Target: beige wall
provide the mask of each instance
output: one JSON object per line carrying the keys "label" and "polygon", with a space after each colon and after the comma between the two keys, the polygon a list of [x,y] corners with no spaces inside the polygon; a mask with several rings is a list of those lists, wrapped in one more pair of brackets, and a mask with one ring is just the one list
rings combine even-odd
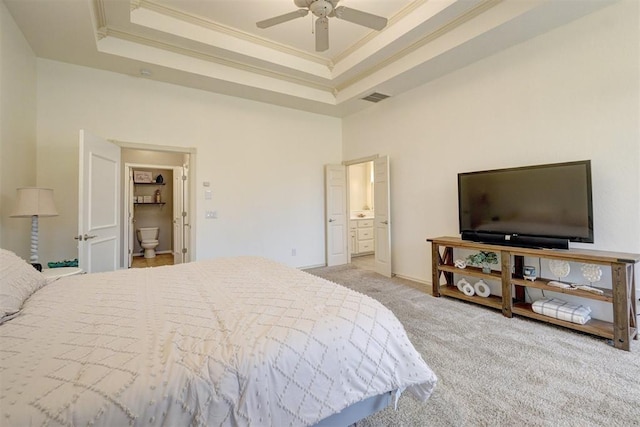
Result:
{"label": "beige wall", "polygon": [[345,159],[354,159],[377,153],[389,155],[391,160],[393,271],[400,275],[430,282],[431,252],[425,238],[458,234],[457,201],[457,172],[586,159],[592,159],[595,244],[575,246],[640,253],[640,174],[639,1],[627,0],[619,3],[452,73],[410,92],[384,101],[344,120]]}
{"label": "beige wall", "polygon": [[[230,255],[262,255],[297,267],[324,264],[324,193],[323,164],[340,162],[342,155],[341,120],[333,118],[108,72],[95,70],[38,58],[38,183],[46,182],[55,189],[57,198],[65,202],[59,207],[60,216],[51,219],[53,227],[48,227],[42,253],[46,259],[70,257],[76,254],[75,236],[77,227],[78,131],[84,129],[111,140],[176,147],[193,147],[197,152],[193,166],[196,209],[192,216],[195,225],[197,259]],[[211,201],[204,198],[204,182],[210,182]],[[204,219],[206,210],[218,211],[218,219]]]}
{"label": "beige wall", "polygon": [[[31,220],[24,218],[9,218],[16,201],[16,188],[36,185],[36,59],[34,54],[10,15],[4,4],[0,0],[0,86],[0,247],[14,251],[23,258],[28,259],[30,251],[29,247]],[[40,228],[50,227],[50,217],[40,220]]]}

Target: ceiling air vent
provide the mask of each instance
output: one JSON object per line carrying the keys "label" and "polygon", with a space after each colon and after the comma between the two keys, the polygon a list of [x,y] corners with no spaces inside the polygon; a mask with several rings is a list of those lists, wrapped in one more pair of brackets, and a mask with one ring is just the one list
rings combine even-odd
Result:
{"label": "ceiling air vent", "polygon": [[382,94],[377,92],[375,92],[361,99],[368,101],[376,103],[381,101],[389,97],[389,95]]}

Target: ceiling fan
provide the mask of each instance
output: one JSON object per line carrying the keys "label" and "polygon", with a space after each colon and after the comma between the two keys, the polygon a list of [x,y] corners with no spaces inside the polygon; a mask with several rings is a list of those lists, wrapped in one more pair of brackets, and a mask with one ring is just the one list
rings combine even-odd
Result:
{"label": "ceiling fan", "polygon": [[328,27],[329,17],[336,17],[343,20],[370,28],[376,30],[382,30],[387,24],[387,19],[376,15],[342,6],[337,6],[339,0],[294,0],[295,5],[300,8],[295,11],[258,22],[256,23],[257,27],[264,29],[279,24],[298,18],[306,16],[311,11],[317,18],[315,25],[315,50],[319,52],[327,50],[329,46]]}

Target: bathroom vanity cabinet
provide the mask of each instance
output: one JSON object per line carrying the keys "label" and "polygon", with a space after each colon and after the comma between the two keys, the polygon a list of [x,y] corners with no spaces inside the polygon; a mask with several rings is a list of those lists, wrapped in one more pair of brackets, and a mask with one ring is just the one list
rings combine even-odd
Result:
{"label": "bathroom vanity cabinet", "polygon": [[374,252],[374,233],[373,226],[374,222],[373,218],[365,218],[363,219],[354,219],[350,220],[350,233],[351,255],[366,255]]}

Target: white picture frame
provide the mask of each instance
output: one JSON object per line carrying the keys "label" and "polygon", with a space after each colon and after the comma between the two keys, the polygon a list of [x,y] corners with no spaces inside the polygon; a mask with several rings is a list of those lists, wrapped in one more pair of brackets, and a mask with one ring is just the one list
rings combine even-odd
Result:
{"label": "white picture frame", "polygon": [[153,183],[152,172],[146,171],[134,171],[134,182],[137,183]]}

